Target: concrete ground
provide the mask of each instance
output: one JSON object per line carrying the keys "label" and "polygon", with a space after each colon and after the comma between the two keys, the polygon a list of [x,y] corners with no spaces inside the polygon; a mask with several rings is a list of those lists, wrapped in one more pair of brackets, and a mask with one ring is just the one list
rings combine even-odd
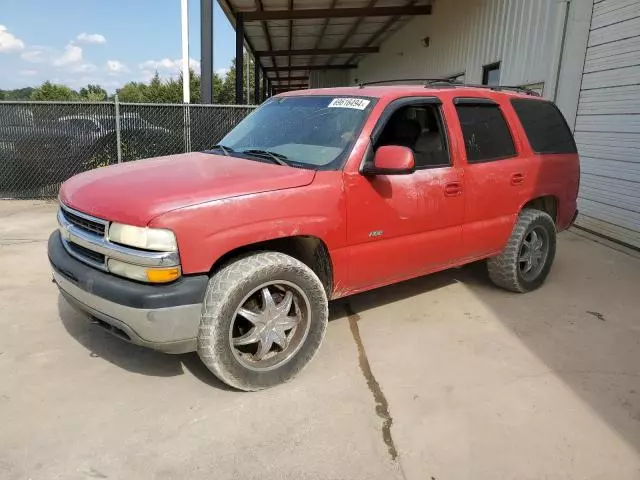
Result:
{"label": "concrete ground", "polygon": [[526,295],[509,294],[491,286],[479,267],[473,266],[411,281],[333,303],[327,337],[318,356],[301,376],[285,386],[257,393],[239,393],[223,387],[202,365],[195,354],[170,356],[129,345],[89,324],[83,316],[70,309],[51,282],[45,249],[47,236],[55,226],[55,205],[51,203],[0,201],[0,479],[263,479],[490,479],[639,479],[640,471],[640,259],[636,253],[613,249],[579,232],[566,232],[560,236],[556,263],[544,288]]}

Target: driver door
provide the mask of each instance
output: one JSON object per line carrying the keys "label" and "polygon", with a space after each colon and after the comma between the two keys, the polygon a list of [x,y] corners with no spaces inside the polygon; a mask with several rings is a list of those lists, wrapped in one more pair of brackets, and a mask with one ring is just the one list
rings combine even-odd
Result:
{"label": "driver door", "polygon": [[451,161],[439,100],[435,98],[413,99],[394,101],[384,113],[372,136],[373,142],[366,161],[372,161],[376,149],[382,145],[400,144],[413,149],[417,169],[413,174],[365,176],[357,172],[345,173],[347,220],[347,242],[349,246],[349,283],[353,291],[364,290],[410,278],[446,268],[461,257],[463,209],[462,170]]}

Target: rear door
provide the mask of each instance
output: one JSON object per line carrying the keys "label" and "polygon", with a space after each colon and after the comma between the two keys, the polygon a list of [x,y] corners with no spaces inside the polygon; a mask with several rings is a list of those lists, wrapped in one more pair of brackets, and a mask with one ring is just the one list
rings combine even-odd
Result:
{"label": "rear door", "polygon": [[413,149],[416,162],[416,170],[413,174],[365,176],[355,172],[344,175],[347,191],[347,237],[350,248],[350,283],[354,291],[390,283],[444,268],[461,256],[464,201],[462,183],[462,168],[452,163],[446,130],[439,99],[433,98],[411,98],[395,101],[386,109],[374,131],[370,150],[365,161],[372,161],[376,148],[382,145],[399,144]]}
{"label": "rear door", "polygon": [[517,140],[517,132],[507,123],[505,115],[505,106],[490,98],[457,98],[453,99],[464,147],[462,154],[466,157],[465,175],[465,210],[463,226],[463,247],[465,258],[471,260],[499,252],[508,240],[521,205],[524,203],[533,182],[531,165],[532,159],[523,155]]}

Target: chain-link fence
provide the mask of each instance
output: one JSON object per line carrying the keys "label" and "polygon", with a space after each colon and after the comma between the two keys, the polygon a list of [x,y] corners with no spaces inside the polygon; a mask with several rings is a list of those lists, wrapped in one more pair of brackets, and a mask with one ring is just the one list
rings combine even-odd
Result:
{"label": "chain-link fence", "polygon": [[139,159],[185,152],[206,150],[214,145],[230,130],[253,110],[255,106],[190,105],[174,104],[143,104],[108,102],[0,102],[0,198],[56,198],[61,183],[75,174],[98,167]]}

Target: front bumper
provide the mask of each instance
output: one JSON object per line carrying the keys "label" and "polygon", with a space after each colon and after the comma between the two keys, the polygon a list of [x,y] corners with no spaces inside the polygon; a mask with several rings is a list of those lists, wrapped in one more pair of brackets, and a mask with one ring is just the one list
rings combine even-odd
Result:
{"label": "front bumper", "polygon": [[49,259],[53,269],[53,277],[61,293],[71,305],[97,319],[98,323],[117,336],[135,344],[170,353],[182,353],[195,351],[203,298],[208,280],[207,275],[186,276],[168,285],[146,285],[115,276],[92,267],[72,257],[63,246],[59,231],[54,231],[49,239],[48,246]]}

